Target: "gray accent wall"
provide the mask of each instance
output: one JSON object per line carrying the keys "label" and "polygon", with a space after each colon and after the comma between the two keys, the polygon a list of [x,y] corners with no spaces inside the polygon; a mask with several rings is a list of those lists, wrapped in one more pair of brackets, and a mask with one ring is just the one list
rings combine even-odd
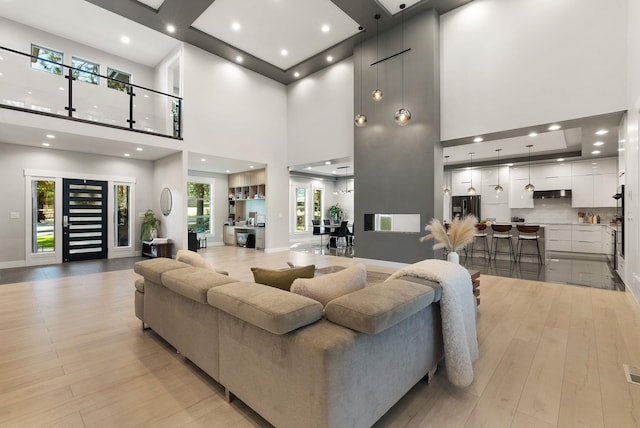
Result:
{"label": "gray accent wall", "polygon": [[[385,95],[381,101],[373,101],[370,94],[376,88],[376,66],[370,66],[376,59],[376,37],[371,37],[354,50],[354,115],[361,111],[367,115],[368,123],[364,128],[354,127],[355,214],[354,219],[358,257],[406,263],[411,263],[436,256],[432,248],[433,242],[420,242],[418,238],[426,232],[406,233],[364,231],[364,214],[420,214],[422,227],[435,216],[440,217],[443,210],[442,180],[443,176],[440,136],[439,15],[432,9],[404,21],[404,48],[412,50],[378,64],[379,87]],[[401,24],[379,34],[379,52],[377,57],[381,59],[402,51]],[[402,105],[402,63],[404,59],[404,105],[412,112],[412,119],[405,127],[399,127],[394,120],[394,113]]]}

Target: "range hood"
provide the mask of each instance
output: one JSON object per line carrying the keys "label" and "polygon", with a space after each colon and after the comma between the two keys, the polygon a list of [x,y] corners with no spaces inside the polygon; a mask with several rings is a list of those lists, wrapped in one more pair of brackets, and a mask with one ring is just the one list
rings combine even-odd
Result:
{"label": "range hood", "polygon": [[570,188],[565,190],[551,190],[533,191],[533,199],[548,199],[567,198],[571,198],[571,192]]}

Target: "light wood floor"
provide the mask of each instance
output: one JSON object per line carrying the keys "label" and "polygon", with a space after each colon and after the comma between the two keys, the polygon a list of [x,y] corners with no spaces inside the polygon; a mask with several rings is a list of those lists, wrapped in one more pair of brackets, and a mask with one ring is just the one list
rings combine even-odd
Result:
{"label": "light wood floor", "polygon": [[[105,426],[201,427],[252,427],[269,425],[239,400],[225,403],[223,388],[179,355],[151,331],[143,331],[133,312],[133,270],[120,271],[0,286],[0,427],[58,426],[63,427]],[[467,390],[450,386],[442,369],[431,384],[419,383],[377,423],[376,427],[640,427],[640,387],[625,383],[622,363],[640,364],[640,312],[624,293],[582,287],[482,276],[478,328],[480,359],[474,364],[475,381]],[[354,264],[352,259],[291,252],[267,254],[253,250],[224,247],[201,251],[217,267],[229,270],[235,278],[251,280],[250,266],[284,267],[287,259],[297,264],[316,263],[318,267]],[[371,270],[385,272],[391,269],[371,266]]]}

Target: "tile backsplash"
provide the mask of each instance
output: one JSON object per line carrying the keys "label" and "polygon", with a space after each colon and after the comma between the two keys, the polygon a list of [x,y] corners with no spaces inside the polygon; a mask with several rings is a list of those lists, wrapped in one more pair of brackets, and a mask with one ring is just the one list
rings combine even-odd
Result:
{"label": "tile backsplash", "polygon": [[543,200],[539,199],[534,199],[534,208],[530,209],[511,209],[511,216],[524,218],[527,223],[578,223],[578,212],[592,213],[594,215],[600,215],[601,223],[608,224],[616,213],[616,208],[607,207],[601,208],[572,208],[570,198],[564,198],[562,199],[547,199]]}

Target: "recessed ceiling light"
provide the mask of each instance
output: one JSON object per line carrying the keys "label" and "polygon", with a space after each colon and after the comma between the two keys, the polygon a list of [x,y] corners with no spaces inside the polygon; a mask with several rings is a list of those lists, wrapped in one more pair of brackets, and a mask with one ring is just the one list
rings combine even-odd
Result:
{"label": "recessed ceiling light", "polygon": [[507,163],[506,166],[511,167],[515,164],[512,163]]}
{"label": "recessed ceiling light", "polygon": [[252,169],[255,167],[252,165],[250,165],[249,168]]}
{"label": "recessed ceiling light", "polygon": [[333,174],[337,174],[337,171],[335,170],[332,171]]}
{"label": "recessed ceiling light", "polygon": [[0,58],[0,60],[3,60],[4,59],[1,55]]}
{"label": "recessed ceiling light", "polygon": [[626,142],[626,139],[620,139],[619,142],[622,143]]}
{"label": "recessed ceiling light", "polygon": [[325,165],[330,165],[331,163],[331,161],[327,161],[326,160]]}
{"label": "recessed ceiling light", "polygon": [[236,58],[236,62],[241,63],[243,62],[243,57],[241,56],[237,56]]}
{"label": "recessed ceiling light", "polygon": [[322,32],[326,33],[330,31],[330,26],[326,24],[323,24],[321,28]]}
{"label": "recessed ceiling light", "polygon": [[149,117],[145,117],[145,120],[149,120]]}
{"label": "recessed ceiling light", "polygon": [[0,76],[3,76],[3,74],[4,73],[0,72]]}
{"label": "recessed ceiling light", "polygon": [[282,49],[280,52],[280,53],[282,56],[286,56],[288,55],[288,51],[286,49]]}
{"label": "recessed ceiling light", "polygon": [[149,95],[147,94],[142,95],[145,97],[143,98],[149,98]]}
{"label": "recessed ceiling light", "polygon": [[562,127],[560,125],[554,124],[555,125],[550,125],[548,128],[549,131],[553,131],[558,130]]}
{"label": "recessed ceiling light", "polygon": [[129,44],[131,41],[131,39],[127,36],[122,36],[121,38],[121,42],[125,44]]}
{"label": "recessed ceiling light", "polygon": [[169,33],[174,33],[176,29],[174,25],[169,24],[166,28]]}
{"label": "recessed ceiling light", "polygon": [[143,148],[139,147],[135,149],[138,151],[141,152],[143,151]]}
{"label": "recessed ceiling light", "polygon": [[232,172],[231,171],[227,169],[225,172],[228,173]]}
{"label": "recessed ceiling light", "polygon": [[231,28],[235,31],[239,31],[241,28],[241,26],[239,22],[235,22],[235,21],[231,24]]}
{"label": "recessed ceiling light", "polygon": [[60,92],[61,91],[64,91],[66,89],[63,87],[59,87]]}
{"label": "recessed ceiling light", "polygon": [[124,153],[125,158],[126,157],[130,157],[130,154],[128,153]]}
{"label": "recessed ceiling light", "polygon": [[296,71],[297,72],[294,72],[293,76],[296,78],[300,77],[300,73]]}
{"label": "recessed ceiling light", "polygon": [[32,93],[32,91],[27,91],[27,94],[31,95]]}
{"label": "recessed ceiling light", "polygon": [[624,149],[626,148],[620,147],[622,148],[618,148],[617,151],[621,152],[626,150]]}
{"label": "recessed ceiling light", "polygon": [[51,134],[46,134],[46,137],[50,139],[54,139],[56,138],[55,135]]}
{"label": "recessed ceiling light", "polygon": [[51,146],[50,145],[50,143],[44,142],[43,141],[42,146],[47,147]]}
{"label": "recessed ceiling light", "polygon": [[96,105],[93,106],[94,109],[98,109],[98,106]]}
{"label": "recessed ceiling light", "polygon": [[604,129],[601,129],[597,131],[594,133],[597,135],[604,135],[608,133],[608,130]]}
{"label": "recessed ceiling light", "polygon": [[481,137],[475,137],[473,141],[476,143],[482,142],[483,140],[483,138]]}
{"label": "recessed ceiling light", "polygon": [[596,146],[600,146],[604,145],[604,142],[600,141],[596,141],[598,142],[594,142],[593,145]]}
{"label": "recessed ceiling light", "polygon": [[595,150],[590,153],[596,155],[601,153],[601,151],[599,150]]}
{"label": "recessed ceiling light", "polygon": [[205,158],[201,158],[201,162],[205,162],[208,160]]}
{"label": "recessed ceiling light", "polygon": [[309,166],[305,169],[310,170],[313,168],[310,166]]}
{"label": "recessed ceiling light", "polygon": [[531,132],[527,135],[530,137],[536,137],[538,134],[535,132]]}
{"label": "recessed ceiling light", "polygon": [[326,58],[328,62],[332,62],[333,60],[333,56],[330,55],[326,57]]}
{"label": "recessed ceiling light", "polygon": [[566,160],[563,158],[558,158],[557,160],[558,162],[562,162]]}

